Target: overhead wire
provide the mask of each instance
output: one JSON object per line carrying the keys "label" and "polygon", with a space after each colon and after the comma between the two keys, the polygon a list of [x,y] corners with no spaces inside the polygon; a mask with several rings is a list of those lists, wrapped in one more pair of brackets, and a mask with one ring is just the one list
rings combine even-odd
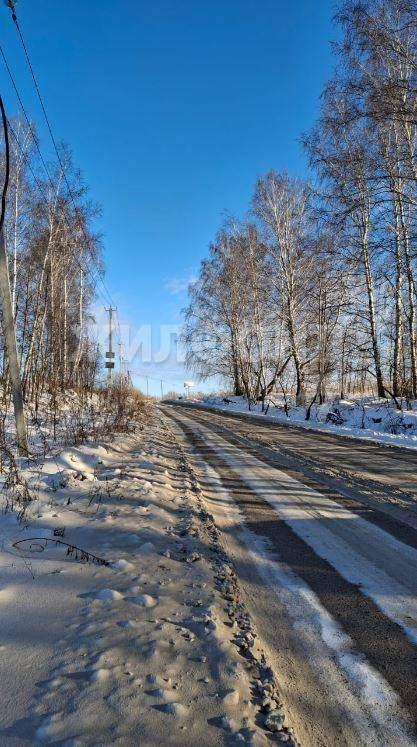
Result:
{"label": "overhead wire", "polygon": [[49,180],[52,184],[52,180],[47,165],[41,152],[38,139],[33,129],[33,126],[29,118],[13,74],[10,67],[2,45],[0,43],[0,53],[6,68],[8,74],[15,92],[16,96],[30,132],[42,164]]}
{"label": "overhead wire", "polygon": [[[12,12],[12,18],[16,27],[18,34],[30,72],[41,107],[57,159],[61,169],[62,175],[75,210],[77,212],[79,208],[75,197],[67,176],[66,171],[51,124],[40,88],[23,34],[15,12],[14,2],[10,0],[9,5]],[[26,121],[40,157],[43,166],[50,182],[52,182],[47,165],[40,149],[39,143],[28,116],[21,97],[19,90],[3,49],[0,45],[0,51]],[[102,285],[109,302],[113,305],[113,300],[108,289],[99,273],[100,269],[97,275],[98,280]],[[88,247],[90,239],[83,225],[80,226]],[[97,262],[96,261],[92,255],[93,262]]]}
{"label": "overhead wire", "polygon": [[[8,129],[19,150],[22,157],[26,162],[32,177],[34,184],[47,204],[49,199],[48,195],[43,184],[35,173],[30,160],[25,152],[17,134],[11,122],[6,118]],[[98,295],[101,296],[104,306],[108,303],[107,299],[96,282],[99,277],[100,269],[95,261],[96,273],[94,274],[92,269],[84,266],[76,253],[75,245],[70,252],[70,258],[79,269],[83,276],[89,278]],[[32,137],[37,145],[37,140],[32,127],[26,113],[20,94],[19,99]],[[71,230],[67,215],[63,207],[61,213],[62,219],[67,228]],[[38,147],[39,152],[47,174],[48,179],[52,187],[54,186],[51,179],[41,152]],[[42,269],[42,263],[36,262],[39,268]],[[110,296],[110,302],[113,302]]]}
{"label": "overhead wire", "polygon": [[[51,187],[55,188],[44,158],[40,149],[38,139],[28,116],[14,78],[3,49],[0,44],[0,53],[4,61],[14,88],[31,136],[34,142]],[[47,202],[48,196],[43,187],[42,184],[36,175],[29,160],[25,156],[22,146],[11,122],[8,119],[8,127],[23,157],[25,157],[33,179],[39,191]],[[73,255],[75,262],[87,277],[90,274],[95,285],[96,279],[100,279],[100,269],[90,251],[90,255],[97,268],[97,272],[96,277],[92,276],[92,271],[82,266],[80,261]],[[68,228],[70,227],[67,217],[63,209],[62,216]],[[100,290],[96,288],[97,292],[100,293],[107,303],[108,299],[104,297]],[[108,294],[108,298],[112,299]]]}
{"label": "overhead wire", "polygon": [[[54,184],[47,165],[39,146],[39,142],[28,115],[16,82],[10,67],[2,45],[0,43],[0,53],[16,94],[20,107],[22,111],[31,136],[51,187],[54,188]],[[36,176],[29,160],[27,160],[27,163],[35,183],[41,193],[46,201],[48,200],[48,195],[44,192],[40,181]],[[22,156],[25,156],[20,142],[10,120],[8,118],[8,127],[17,144]]]}
{"label": "overhead wire", "polygon": [[[35,185],[46,202],[49,200],[48,196],[40,180],[36,175],[32,166],[23,149],[16,132],[11,122],[8,119],[8,127],[11,134],[19,149],[21,154],[25,159]],[[97,269],[97,273],[94,277],[92,270],[83,266],[80,259],[75,255],[75,247],[71,253],[71,258],[86,277],[90,276],[94,286],[98,275],[99,269],[96,264]],[[65,212],[62,208],[62,218],[68,229],[70,226]],[[100,294],[105,303],[107,303],[107,298],[103,294],[100,289],[96,287],[96,291]]]}
{"label": "overhead wire", "polygon": [[123,366],[122,364],[124,359],[122,354],[123,344],[121,330],[120,320],[118,310],[116,306],[116,316],[117,332],[118,342],[120,353],[120,368],[121,370]]}
{"label": "overhead wire", "polygon": [[[79,208],[70,183],[67,176],[66,171],[46,107],[45,103],[24,36],[16,14],[14,0],[8,0],[8,4],[11,10],[12,18],[16,27],[35,89],[57,159],[70,198],[76,214]],[[0,52],[7,70],[34,143],[49,181],[53,185],[49,170],[40,148],[38,139],[28,116],[16,82],[4,51],[0,44]],[[97,274],[93,281],[97,280],[102,285],[106,298],[106,303],[109,302],[111,307],[115,305],[111,295],[102,277],[96,260],[90,251],[92,261],[97,267]],[[122,345],[120,322],[115,306],[119,344]],[[88,247],[90,239],[85,230],[84,225],[80,224],[81,230],[85,238]],[[29,163],[31,172],[37,186],[42,187]],[[91,274],[91,270],[86,271],[74,257],[76,262],[86,275]],[[102,292],[96,287],[97,290],[103,298]],[[67,218],[63,212],[64,221]],[[20,147],[17,136],[16,141]]]}
{"label": "overhead wire", "polygon": [[[78,206],[67,176],[65,166],[63,162],[47,111],[46,107],[34,69],[31,61],[26,43],[24,39],[22,31],[16,15],[14,7],[12,10],[12,17],[16,27],[24,52],[34,85],[38,97],[48,130],[58,162],[61,168],[62,174],[71,200],[77,212]],[[112,302],[111,296],[101,277],[100,279],[111,302]],[[82,225],[82,229],[85,234],[85,238],[88,240],[84,227]]]}

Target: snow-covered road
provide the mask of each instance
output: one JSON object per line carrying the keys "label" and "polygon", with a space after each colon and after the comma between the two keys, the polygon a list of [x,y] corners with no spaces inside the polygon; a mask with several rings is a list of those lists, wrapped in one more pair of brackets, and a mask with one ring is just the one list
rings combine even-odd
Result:
{"label": "snow-covered road", "polygon": [[224,541],[238,569],[239,578],[251,602],[251,610],[282,679],[282,685],[293,725],[301,742],[312,744],[415,744],[414,728],[417,721],[417,549],[416,510],[411,489],[417,484],[410,455],[366,445],[333,439],[287,429],[257,426],[242,420],[182,407],[165,409],[182,431],[194,454],[194,462],[218,525],[222,527]]}

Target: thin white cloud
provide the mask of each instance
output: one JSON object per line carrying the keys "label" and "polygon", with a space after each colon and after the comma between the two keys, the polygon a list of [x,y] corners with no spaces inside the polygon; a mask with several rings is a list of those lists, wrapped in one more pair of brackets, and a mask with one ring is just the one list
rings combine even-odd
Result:
{"label": "thin white cloud", "polygon": [[196,277],[195,272],[190,271],[190,272],[182,277],[176,277],[172,278],[165,283],[165,289],[172,295],[178,295],[187,291],[190,284],[196,282]]}

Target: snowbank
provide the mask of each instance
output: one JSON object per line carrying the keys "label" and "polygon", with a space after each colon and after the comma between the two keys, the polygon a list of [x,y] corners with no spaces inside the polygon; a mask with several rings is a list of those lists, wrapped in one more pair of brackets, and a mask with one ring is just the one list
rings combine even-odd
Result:
{"label": "snowbank", "polygon": [[[309,421],[305,421],[306,407],[289,406],[286,414],[283,399],[278,397],[274,398],[274,404],[270,404],[267,414],[262,413],[261,403],[255,403],[249,410],[246,398],[231,396],[207,396],[202,400],[194,403],[202,406],[219,409],[228,412],[250,413],[250,415],[264,419],[292,424],[298,427],[383,443],[417,450],[417,402],[412,403],[413,410],[398,410],[395,405],[384,400],[377,400],[370,398],[364,398],[360,400],[340,400],[312,407]],[[193,403],[193,399],[186,402]]]}

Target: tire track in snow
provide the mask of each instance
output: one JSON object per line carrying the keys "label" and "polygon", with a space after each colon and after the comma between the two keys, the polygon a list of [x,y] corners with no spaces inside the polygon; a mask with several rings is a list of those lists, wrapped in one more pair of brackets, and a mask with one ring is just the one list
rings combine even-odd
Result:
{"label": "tire track in snow", "polygon": [[417,490],[416,451],[395,445],[379,443],[343,435],[303,428],[291,421],[287,422],[270,420],[266,417],[233,411],[228,412],[194,403],[177,404],[178,409],[184,409],[213,421],[217,419],[223,426],[226,422],[236,433],[239,429],[251,438],[274,444],[284,453],[318,465],[326,471],[329,467],[344,471],[343,475],[354,477],[361,483],[377,485],[386,495],[394,492],[404,500],[405,505],[417,512],[415,497]]}
{"label": "tire track in snow", "polygon": [[[193,412],[192,417],[218,433],[222,438],[239,447],[243,446],[247,452],[273,467],[282,471],[330,498],[334,501],[348,508],[350,512],[356,514],[379,527],[397,539],[417,550],[417,529],[394,516],[352,495],[352,490],[341,492],[344,488],[330,486],[315,476],[308,475],[308,467],[301,470],[298,458],[288,454],[286,449],[281,453],[267,445],[260,439],[255,440],[256,436],[251,432],[242,434],[231,431],[223,422],[220,426],[201,411],[197,415]],[[241,421],[233,425],[242,425]],[[220,420],[224,417],[220,415]]]}
{"label": "tire track in snow", "polygon": [[[354,643],[354,654],[362,656],[362,672],[366,679],[366,662],[383,677],[385,681],[399,696],[416,724],[417,720],[417,675],[416,666],[417,650],[403,629],[380,609],[381,599],[377,603],[355,583],[347,578],[330,562],[311,546],[306,536],[299,536],[299,527],[306,518],[301,515],[291,517],[291,510],[294,506],[294,496],[288,489],[284,506],[287,517],[281,518],[278,507],[269,505],[271,501],[271,492],[264,479],[248,477],[248,463],[251,470],[255,461],[251,456],[247,457],[240,443],[238,451],[223,439],[210,436],[210,425],[205,419],[203,428],[193,412],[190,420],[170,413],[196,446],[205,459],[221,478],[224,486],[236,503],[245,518],[246,525],[253,536],[268,540],[269,545],[292,573],[302,580],[328,614],[332,623],[336,623]],[[286,477],[302,490],[306,488],[279,470],[275,477],[275,491],[281,489]],[[347,520],[353,516],[342,508],[338,515],[329,515],[327,525]],[[344,651],[342,664],[353,672],[351,653]],[[317,543],[317,536],[312,541],[313,545]],[[309,502],[307,493],[303,499]]]}

